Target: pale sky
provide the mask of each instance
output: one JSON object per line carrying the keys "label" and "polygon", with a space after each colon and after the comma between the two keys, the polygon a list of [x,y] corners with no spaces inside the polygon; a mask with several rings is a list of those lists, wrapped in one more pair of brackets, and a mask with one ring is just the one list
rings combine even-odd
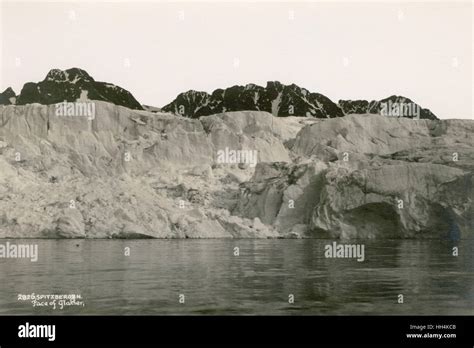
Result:
{"label": "pale sky", "polygon": [[287,84],[294,83],[313,92],[322,93],[336,102],[340,99],[357,99],[378,100],[394,94],[405,96],[434,112],[439,118],[473,118],[473,50],[472,3],[447,1],[427,2],[351,2],[339,3],[317,2],[204,2],[98,2],[23,2],[2,0],[0,25],[0,91],[10,86],[18,93],[25,82],[43,80],[50,69],[77,67],[84,69],[96,80],[114,83],[130,91],[141,103],[160,107],[172,101],[179,93],[192,89],[210,92],[237,84],[254,83],[264,85],[271,79]]}

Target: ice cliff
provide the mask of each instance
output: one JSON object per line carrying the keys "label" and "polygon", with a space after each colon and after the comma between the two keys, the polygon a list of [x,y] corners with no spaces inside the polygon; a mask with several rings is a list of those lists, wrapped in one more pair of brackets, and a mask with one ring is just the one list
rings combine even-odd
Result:
{"label": "ice cliff", "polygon": [[[96,100],[96,118],[56,116],[55,105],[28,104],[0,106],[0,237],[109,238],[307,237],[374,238],[468,238],[473,236],[472,176],[474,165],[474,122],[466,120],[416,120],[367,114],[325,119],[298,117],[277,118],[266,112],[253,111],[224,113],[192,119],[164,113],[136,110]],[[217,163],[217,152],[225,148],[257,150],[258,165]]]}

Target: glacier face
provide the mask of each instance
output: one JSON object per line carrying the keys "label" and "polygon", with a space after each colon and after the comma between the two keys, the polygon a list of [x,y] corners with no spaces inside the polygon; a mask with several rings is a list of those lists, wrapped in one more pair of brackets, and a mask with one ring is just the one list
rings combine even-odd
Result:
{"label": "glacier face", "polygon": [[[32,104],[0,106],[0,237],[69,238],[242,238],[313,237],[358,238],[470,238],[473,230],[472,179],[474,158],[473,141],[474,122],[466,120],[416,120],[367,114],[324,119],[301,117],[275,117],[263,111],[228,112],[192,119],[165,113],[135,110],[101,101],[95,101],[96,118],[57,116],[53,105]],[[244,163],[217,163],[217,153],[227,148],[237,150],[256,150],[259,162],[255,168]]]}

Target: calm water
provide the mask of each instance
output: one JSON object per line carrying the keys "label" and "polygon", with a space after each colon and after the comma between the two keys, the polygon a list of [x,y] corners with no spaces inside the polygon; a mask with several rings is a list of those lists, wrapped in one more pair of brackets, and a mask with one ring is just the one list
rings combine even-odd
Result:
{"label": "calm water", "polygon": [[[457,244],[437,241],[382,241],[365,243],[365,262],[358,262],[354,259],[325,259],[324,246],[332,241],[316,240],[59,240],[9,240],[10,243],[39,243],[39,260],[35,263],[22,259],[0,259],[0,314],[305,314],[474,314],[474,241],[462,241]],[[34,308],[30,302],[17,301],[18,294],[44,294],[81,293],[85,303],[85,307],[67,307],[62,310],[49,308]],[[460,255],[453,258],[451,249],[455,245],[459,246]],[[397,304],[397,294],[404,294],[404,304]],[[295,304],[288,304],[288,294],[294,294]],[[124,256],[124,247],[131,247],[131,256]],[[185,304],[178,303],[179,294],[185,294]],[[234,256],[234,247],[240,247],[240,256]]]}

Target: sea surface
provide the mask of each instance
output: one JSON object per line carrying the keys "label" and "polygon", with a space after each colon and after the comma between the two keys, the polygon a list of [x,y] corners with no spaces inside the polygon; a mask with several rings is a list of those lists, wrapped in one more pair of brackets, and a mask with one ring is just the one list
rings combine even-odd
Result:
{"label": "sea surface", "polygon": [[[364,243],[366,260],[359,262],[355,259],[325,258],[325,246],[334,241],[313,239],[301,240],[257,240],[241,239],[181,240],[9,240],[0,243],[38,244],[39,252],[37,263],[26,259],[0,259],[0,314],[107,315],[242,315],[338,315],[363,314],[390,315],[405,314],[410,315],[433,314],[449,315],[474,314],[474,240],[465,240],[457,242],[426,240],[351,241],[347,243]],[[83,304],[71,303],[60,310],[59,305],[36,306],[29,300],[19,300],[19,294],[33,294],[80,294]],[[455,245],[459,248],[459,257],[452,256]],[[399,303],[399,295],[403,295],[403,303]]]}

